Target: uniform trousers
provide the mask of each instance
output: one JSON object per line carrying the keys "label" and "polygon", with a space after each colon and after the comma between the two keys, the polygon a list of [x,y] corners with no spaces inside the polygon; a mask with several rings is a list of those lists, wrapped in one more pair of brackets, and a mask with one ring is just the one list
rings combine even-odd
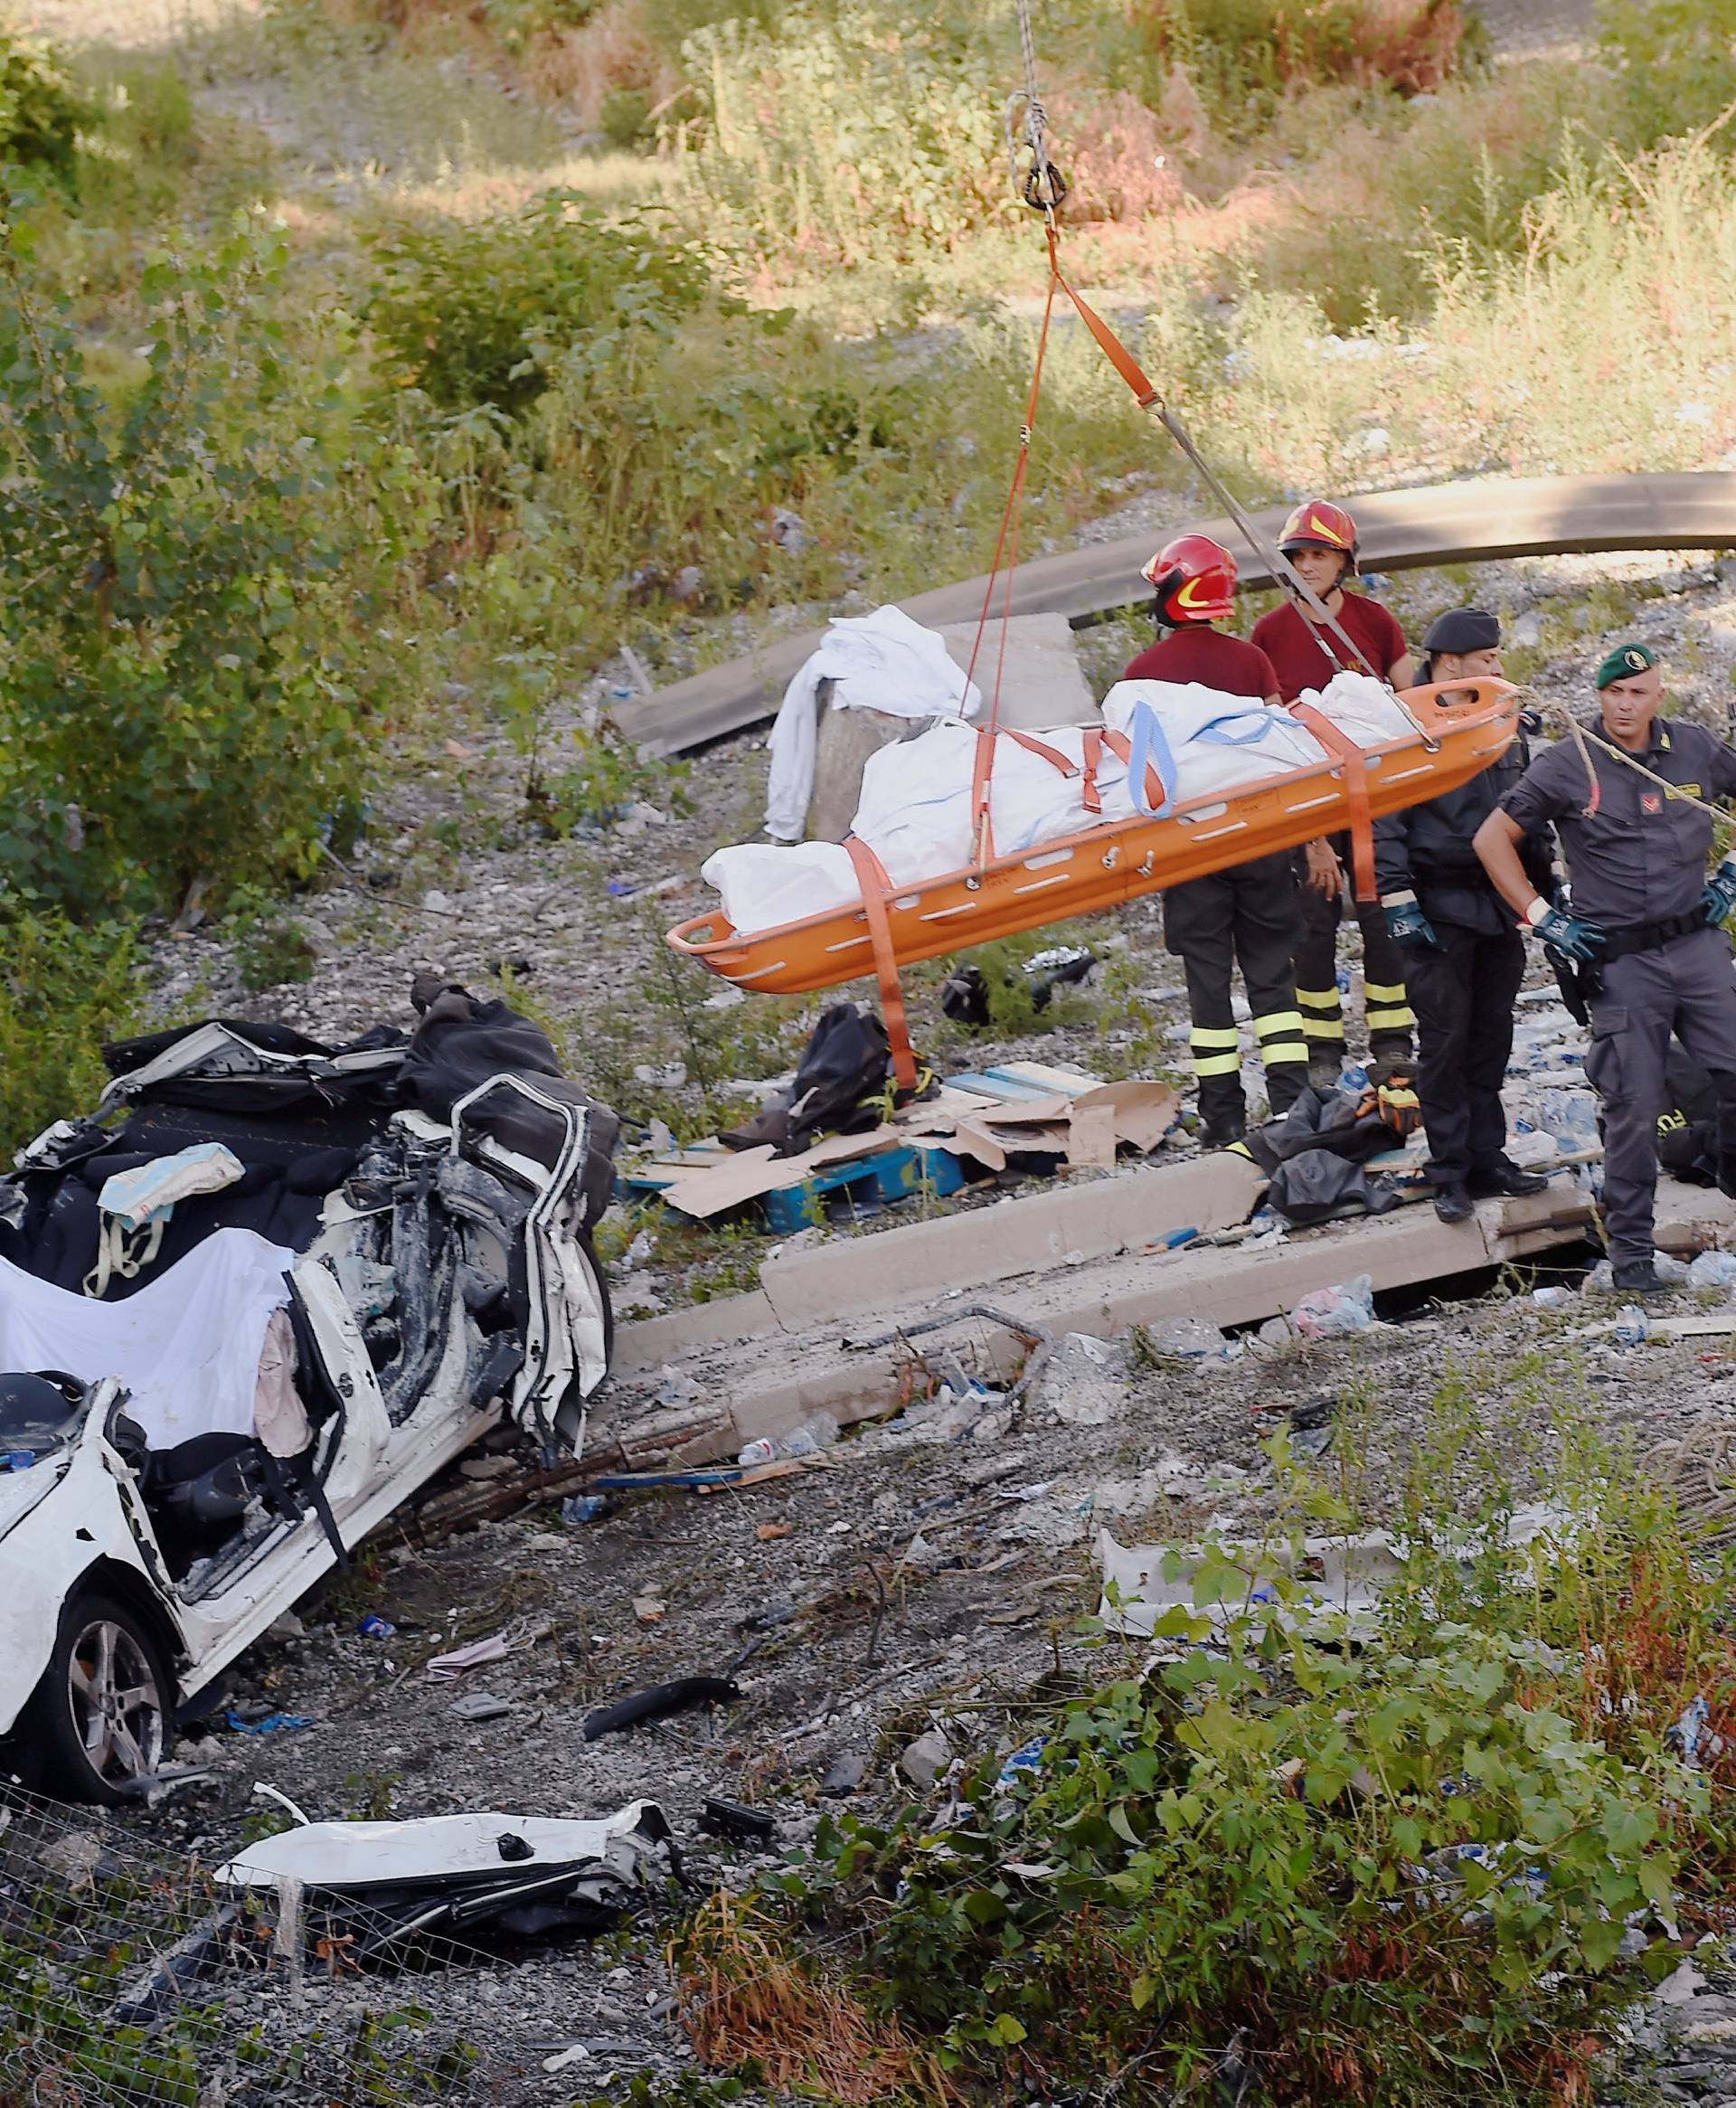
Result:
{"label": "uniform trousers", "polygon": [[1420,901],[1436,933],[1437,944],[1404,946],[1406,987],[1416,1015],[1419,1060],[1416,1082],[1423,1124],[1430,1148],[1430,1177],[1436,1186],[1462,1186],[1496,1168],[1504,1156],[1507,1126],[1500,1092],[1514,1040],[1514,1004],[1525,975],[1525,942],[1511,926],[1493,933],[1443,921],[1422,894]]}
{"label": "uniform trousers", "polygon": [[[1326,896],[1315,886],[1300,884],[1301,933],[1294,958],[1295,989],[1311,1055],[1321,1066],[1336,1061],[1345,1051],[1346,1035],[1337,980],[1337,937],[1344,912],[1342,891]],[[1364,985],[1364,1018],[1372,1054],[1376,1058],[1408,1059],[1411,1052],[1411,1028],[1416,1019],[1407,999],[1405,955],[1388,932],[1383,910],[1377,902],[1357,903],[1354,908],[1362,931]],[[1347,870],[1351,853],[1347,837],[1334,840]]]}
{"label": "uniform trousers", "polygon": [[1632,952],[1599,965],[1600,991],[1590,1003],[1591,1042],[1585,1070],[1599,1096],[1605,1149],[1603,1205],[1611,1260],[1617,1268],[1644,1264],[1654,1256],[1654,1205],[1657,1168],[1657,1121],[1667,1107],[1666,1063],[1671,1033],[1712,1081],[1718,1109],[1714,1156],[1722,1188],[1736,1192],[1736,983],[1730,941],[1722,930],[1707,926],[1654,949]]}
{"label": "uniform trousers", "polygon": [[1201,1116],[1212,1132],[1241,1133],[1245,1119],[1238,1032],[1232,1007],[1232,973],[1241,968],[1266,1075],[1272,1113],[1287,1111],[1307,1085],[1307,1051],[1291,977],[1291,960],[1299,931],[1292,853],[1282,852],[1169,888],[1164,896],[1167,949],[1184,962],[1192,1024],[1190,1036]]}

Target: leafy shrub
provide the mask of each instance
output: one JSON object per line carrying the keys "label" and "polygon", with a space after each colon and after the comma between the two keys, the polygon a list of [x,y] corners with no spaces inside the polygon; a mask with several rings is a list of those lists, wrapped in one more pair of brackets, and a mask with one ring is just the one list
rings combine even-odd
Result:
{"label": "leafy shrub", "polygon": [[710,271],[699,249],[661,239],[647,215],[608,218],[571,191],[550,191],[513,217],[470,223],[447,219],[395,227],[377,242],[369,321],[404,375],[444,410],[489,405],[513,415],[522,412],[543,392],[555,358],[593,331],[608,331],[627,318],[665,320],[692,312],[710,293]]}
{"label": "leafy shrub", "polygon": [[158,908],[200,874],[222,888],[241,873],[265,883],[308,868],[324,818],[344,798],[361,762],[361,685],[386,687],[396,647],[382,625],[407,535],[420,533],[424,487],[412,461],[361,426],[344,383],[349,348],[340,318],[325,344],[292,344],[274,307],[286,258],[282,241],[244,228],[207,254],[152,262],[138,286],[152,333],[138,383],[111,409],[95,387],[65,299],[32,275],[30,229],[14,216],[0,241],[0,881],[25,901],[89,910]]}
{"label": "leafy shrub", "polygon": [[683,45],[683,64],[704,107],[701,133],[683,161],[693,206],[714,232],[769,265],[796,257],[854,264],[948,251],[971,231],[1015,220],[1000,116],[1005,74],[976,30],[957,28],[939,15],[844,4],[833,11],[792,6],[772,31],[736,17],[699,29]]}
{"label": "leafy shrub", "polygon": [[1279,0],[1127,0],[1124,9],[1099,23],[1099,43],[1113,73],[1125,73],[1147,106],[1157,108],[1172,76],[1180,68],[1216,124],[1247,133],[1268,121],[1281,99],[1299,89],[1336,82],[1393,87],[1406,93],[1437,90],[1456,71],[1467,34],[1467,20],[1458,0],[1326,0],[1301,8]]}
{"label": "leafy shrub", "polygon": [[108,1079],[99,1052],[105,1041],[126,1035],[135,1026],[139,999],[137,941],[132,925],[116,921],[84,929],[58,913],[34,914],[14,907],[0,916],[0,1162],[53,1121],[90,1108]]}
{"label": "leafy shrub", "polygon": [[1628,107],[1647,137],[1686,135],[1711,121],[1736,100],[1736,0],[1599,0],[1599,13],[1603,51],[1618,66]]}
{"label": "leafy shrub", "polygon": [[47,174],[70,189],[74,179],[78,130],[88,111],[65,74],[42,46],[25,41],[0,24],[0,166],[9,163]]}
{"label": "leafy shrub", "polygon": [[[1315,298],[1335,329],[1355,328],[1372,309],[1403,320],[1426,312],[1437,287],[1436,257],[1477,270],[1524,251],[1530,235],[1527,210],[1571,178],[1616,120],[1607,89],[1573,64],[1542,63],[1506,71],[1491,81],[1450,86],[1432,107],[1410,110],[1392,98],[1375,100],[1344,90],[1319,92],[1278,118],[1276,144],[1305,164],[1290,188],[1294,204],[1261,239],[1255,252],[1261,288],[1296,289]],[[1307,163],[1324,130],[1334,141],[1329,167]]]}
{"label": "leafy shrub", "polygon": [[[1503,1450],[1472,1436],[1476,1409],[1463,1385],[1448,1382],[1402,1524],[1409,1569],[1348,1637],[1339,1618],[1306,1607],[1299,1540],[1246,1549],[1209,1543],[1184,1606],[1158,1620],[1158,1658],[1052,1715],[1036,1770],[1007,1774],[990,1754],[955,1789],[962,1811],[942,1825],[914,1809],[886,1826],[852,1819],[822,1827],[810,1859],[761,1891],[756,1939],[765,1949],[781,1895],[787,1952],[797,1924],[849,1962],[803,1965],[940,2056],[976,2100],[1117,2087],[1137,2067],[1141,2098],[1209,2090],[1214,2072],[1250,2098],[1388,2108],[1588,2099],[1587,2065],[1622,2006],[1677,1961],[1675,1942],[1720,1919],[1732,1851],[1724,1805],[1736,1745],[1711,1739],[1687,1762],[1674,1725],[1697,1693],[1714,1739],[1736,1718],[1736,1648],[1722,1627],[1729,1561],[1707,1558],[1626,1460],[1570,1433],[1553,1529],[1518,1546]],[[762,2048],[754,1979],[703,1925],[681,1961],[698,2028],[741,2056]],[[1335,1528],[1355,1527],[1348,1511],[1316,1489]]]}

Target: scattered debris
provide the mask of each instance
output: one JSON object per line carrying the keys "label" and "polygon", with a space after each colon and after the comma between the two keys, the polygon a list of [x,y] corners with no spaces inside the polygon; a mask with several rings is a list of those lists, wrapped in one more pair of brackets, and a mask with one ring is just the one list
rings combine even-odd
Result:
{"label": "scattered debris", "polygon": [[725,1838],[742,1845],[769,1845],[776,1840],[776,1820],[770,1812],[716,1796],[706,1798],[697,1825],[703,1832]]}
{"label": "scattered debris", "polygon": [[937,1730],[932,1729],[906,1746],[899,1759],[900,1769],[919,1791],[927,1790],[952,1762],[952,1751],[945,1736]]}
{"label": "scattered debris", "polygon": [[462,1647],[430,1658],[425,1665],[428,1674],[436,1678],[453,1681],[472,1668],[501,1660],[516,1649],[536,1643],[550,1637],[553,1628],[550,1621],[519,1618],[493,1634]]}
{"label": "scattered debris", "polygon": [[844,1751],[835,1756],[828,1764],[818,1783],[818,1792],[826,1798],[843,1798],[854,1793],[861,1785],[867,1773],[867,1762],[858,1752]]}
{"label": "scattered debris", "polygon": [[1132,1358],[1124,1344],[1076,1331],[1066,1335],[1054,1347],[1029,1393],[1035,1406],[1067,1425],[1099,1427],[1116,1417],[1126,1408]]}
{"label": "scattered debris", "polygon": [[583,1724],[583,1737],[586,1743],[700,1706],[739,1702],[742,1695],[736,1684],[727,1679],[703,1676],[690,1676],[643,1690],[590,1715]]}
{"label": "scattered debris", "polygon": [[601,1821],[467,1813],[400,1821],[313,1822],[250,1844],[217,1869],[216,1880],[228,1888],[297,1895],[307,1938],[329,1947],[340,1943],[357,1965],[418,1935],[491,1928],[524,1936],[562,1930],[598,1933],[618,1924],[637,1901],[654,1849],[673,1834],[657,1803],[640,1800]]}
{"label": "scattered debris", "polygon": [[1317,1338],[1342,1336],[1363,1330],[1374,1322],[1372,1276],[1361,1273],[1346,1284],[1316,1290],[1305,1296],[1290,1313],[1289,1323],[1302,1337]]}

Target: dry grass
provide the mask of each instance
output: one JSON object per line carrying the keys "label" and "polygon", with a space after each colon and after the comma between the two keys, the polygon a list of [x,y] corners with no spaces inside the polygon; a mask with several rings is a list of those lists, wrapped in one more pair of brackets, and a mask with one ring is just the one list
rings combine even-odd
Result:
{"label": "dry grass", "polygon": [[225,26],[234,19],[255,20],[262,14],[265,0],[0,0],[0,19],[63,44],[104,43],[121,51],[146,52],[168,50],[191,36]]}
{"label": "dry grass", "polygon": [[933,2056],[912,2042],[895,2018],[874,2019],[840,1978],[797,1959],[772,1920],[725,1890],[708,1899],[670,1952],[681,1986],[683,2022],[703,2063],[726,2070],[754,2060],[772,2090],[812,2091],[844,2108],[871,2108],[905,2099],[945,2108],[964,2097]]}

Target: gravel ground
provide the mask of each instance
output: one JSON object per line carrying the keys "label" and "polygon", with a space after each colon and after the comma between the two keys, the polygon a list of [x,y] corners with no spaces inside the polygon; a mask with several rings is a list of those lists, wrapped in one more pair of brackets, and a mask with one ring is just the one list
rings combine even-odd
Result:
{"label": "gravel ground", "polygon": [[[224,1733],[193,1740],[180,1754],[212,1767],[146,1814],[113,1820],[110,1842],[209,1865],[235,1846],[259,1781],[286,1791],[310,1814],[600,1813],[643,1794],[660,1800],[692,1848],[691,1876],[736,1886],[772,1860],[694,1835],[703,1799],[717,1793],[769,1810],[783,1848],[811,1834],[833,1764],[854,1759],[863,1782],[847,1804],[887,1812],[912,1791],[897,1761],[916,1737],[938,1727],[956,1754],[1014,1747],[1033,1731],[1034,1693],[1119,1673],[1124,1650],[1082,1640],[1074,1621],[1096,1608],[1094,1534],[1103,1526],[1124,1543],[1182,1540],[1209,1526],[1253,1532],[1284,1508],[1260,1438],[1305,1402],[1328,1401],[1333,1435],[1314,1468],[1373,1521],[1395,1517],[1414,1459],[1438,1434],[1435,1396],[1453,1373],[1523,1497],[1573,1415],[1632,1436],[1641,1453],[1732,1410],[1736,1347],[1727,1341],[1628,1348],[1567,1337],[1612,1307],[1590,1294],[1559,1313],[1518,1298],[1419,1308],[1354,1338],[1135,1371],[1109,1386],[1109,1416],[1099,1425],[1070,1424],[1071,1388],[1039,1386],[1016,1424],[988,1443],[877,1427],[839,1445],[825,1466],[745,1493],[637,1492],[600,1519],[575,1527],[545,1509],[420,1551],[399,1548],[301,1609],[302,1631],[256,1648],[236,1673],[234,1699],[312,1717],[313,1725],[254,1739]],[[671,1912],[661,1903],[628,1939],[524,1946],[505,1959],[455,1961],[401,1988],[429,2010],[429,2040],[454,2032],[487,2046],[484,2075],[513,2102],[589,2097],[613,2072],[674,2072],[689,2060],[659,1948]],[[586,1716],[627,1693],[688,1673],[735,1677],[740,1702],[586,1743]],[[1727,2009],[1695,2005],[1635,2036],[1633,2073],[1659,2055],[1703,2068],[1736,2096],[1736,2054],[1698,2028]],[[429,1677],[426,1657],[519,1620],[545,1634],[453,1685]],[[340,2028],[361,1992],[316,1976],[307,1989],[307,2024]],[[602,2046],[561,2075],[543,2075],[541,2061],[572,2041]],[[501,1717],[471,1725],[453,1706],[484,1693],[505,1704]],[[1646,2097],[1638,2076],[1612,2082],[1609,2099],[1637,2108]],[[391,1638],[359,1632],[369,1612],[396,1624]]]}

